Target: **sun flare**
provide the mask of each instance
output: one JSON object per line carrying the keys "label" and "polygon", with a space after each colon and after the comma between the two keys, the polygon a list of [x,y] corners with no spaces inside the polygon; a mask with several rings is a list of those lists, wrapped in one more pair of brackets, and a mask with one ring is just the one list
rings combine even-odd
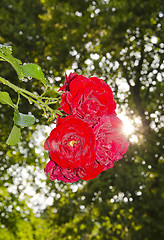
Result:
{"label": "sun flare", "polygon": [[141,124],[141,120],[137,117],[133,119],[135,120],[132,120],[127,116],[124,115],[124,113],[120,113],[119,115],[118,113],[118,117],[122,120],[123,124],[123,130],[125,134],[129,139],[129,141],[134,143],[138,143],[139,140],[138,137],[135,132],[136,132],[136,126],[140,126]]}
{"label": "sun flare", "polygon": [[131,135],[134,131],[135,130],[133,125],[130,119],[126,116],[122,114],[118,114],[118,117],[122,120],[123,124],[124,125],[123,130],[126,135]]}

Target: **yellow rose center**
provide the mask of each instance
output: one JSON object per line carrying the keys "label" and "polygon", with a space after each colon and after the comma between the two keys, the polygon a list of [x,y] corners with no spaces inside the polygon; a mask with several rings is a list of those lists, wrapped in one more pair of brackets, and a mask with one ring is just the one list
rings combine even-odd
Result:
{"label": "yellow rose center", "polygon": [[77,144],[77,141],[71,140],[73,141],[68,142],[68,146],[70,147],[74,147],[75,144]]}

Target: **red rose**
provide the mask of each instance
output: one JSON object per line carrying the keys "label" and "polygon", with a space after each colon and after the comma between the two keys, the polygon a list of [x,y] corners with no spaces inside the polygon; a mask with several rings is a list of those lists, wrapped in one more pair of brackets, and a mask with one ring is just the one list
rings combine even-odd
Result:
{"label": "red rose", "polygon": [[75,116],[81,119],[86,122],[91,126],[94,126],[103,115],[109,115],[115,113],[116,104],[113,97],[113,93],[110,87],[101,79],[95,77],[87,78],[81,75],[73,74],[75,75],[70,75],[66,78],[65,85],[60,89],[65,91],[61,96],[62,101],[61,104],[62,109],[67,113]]}
{"label": "red rose", "polygon": [[78,178],[76,174],[74,171],[75,170],[64,169],[58,166],[55,162],[51,161],[49,161],[46,166],[45,171],[47,175],[49,172],[49,176],[52,181],[54,181],[56,178],[59,182],[60,180],[66,183],[68,182],[71,183],[79,180],[79,176]]}
{"label": "red rose", "polygon": [[64,86],[60,90],[64,91],[61,96],[62,100],[60,110],[63,109],[65,113],[70,115],[64,118],[58,116],[56,124],[56,128],[51,131],[50,135],[45,142],[44,149],[49,150],[49,154],[51,161],[48,162],[45,169],[46,173],[49,174],[51,180],[61,180],[66,183],[67,182],[71,183],[77,181],[78,179],[87,180],[97,177],[101,172],[113,167],[116,160],[121,159],[126,151],[129,144],[122,130],[123,125],[120,119],[116,117],[115,109],[116,105],[111,88],[101,79],[95,77],[87,78],[81,75],[72,72],[69,76],[66,75]]}
{"label": "red rose", "polygon": [[82,167],[87,164],[94,162],[95,158],[95,153],[94,149],[95,143],[95,137],[93,131],[93,129],[85,122],[84,122],[80,119],[70,116],[68,116],[61,120],[60,123],[56,128],[52,130],[49,137],[46,141],[45,145],[45,149],[50,151],[49,152],[51,160],[55,162],[58,166],[62,168],[73,169],[78,167]]}
{"label": "red rose", "polygon": [[123,125],[121,120],[115,116],[103,116],[98,124],[95,125],[93,130],[94,130],[96,141],[95,149],[96,155],[96,160],[102,165],[107,166],[107,168],[110,168],[116,160],[120,159],[124,156],[123,155],[127,150],[129,143],[123,133]]}

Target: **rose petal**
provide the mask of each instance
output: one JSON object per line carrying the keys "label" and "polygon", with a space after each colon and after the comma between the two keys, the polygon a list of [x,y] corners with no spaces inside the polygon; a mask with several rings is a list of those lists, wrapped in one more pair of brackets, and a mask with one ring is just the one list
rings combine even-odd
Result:
{"label": "rose petal", "polygon": [[46,166],[44,170],[46,173],[47,174],[48,174],[55,164],[53,161],[49,161]]}
{"label": "rose petal", "polygon": [[48,141],[49,137],[45,140],[44,144],[44,148],[45,150],[49,150],[49,146]]}
{"label": "rose petal", "polygon": [[102,171],[107,170],[103,168],[105,167],[101,165],[96,161],[93,163],[92,163],[89,165],[83,168],[78,168],[77,172],[77,176],[83,180],[89,180],[97,177]]}
{"label": "rose petal", "polygon": [[75,170],[64,169],[60,168],[57,164],[52,161],[49,161],[46,166],[45,171],[47,175],[49,172],[49,176],[52,181],[54,181],[56,178],[58,181],[62,181],[66,183],[68,182],[71,183],[79,180],[79,177],[75,174],[77,173],[73,171]]}

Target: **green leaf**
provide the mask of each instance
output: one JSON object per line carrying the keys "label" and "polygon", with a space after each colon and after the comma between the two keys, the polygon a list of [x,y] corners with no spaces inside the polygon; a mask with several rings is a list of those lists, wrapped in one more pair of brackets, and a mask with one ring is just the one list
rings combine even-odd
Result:
{"label": "green leaf", "polygon": [[27,127],[28,127],[34,124],[35,122],[35,117],[33,115],[23,114],[21,113],[17,110],[16,109],[14,113],[14,117],[13,119],[15,124],[20,126]]}
{"label": "green leaf", "polygon": [[7,53],[12,54],[12,46],[11,46],[4,44],[5,45],[0,44],[0,50],[2,53],[9,52]]}
{"label": "green leaf", "polygon": [[16,58],[15,59],[18,63],[20,66],[22,63],[22,61]]}
{"label": "green leaf", "polygon": [[20,79],[24,79],[24,75],[20,64],[21,62],[21,61],[17,59],[12,56],[12,48],[11,46],[3,45],[0,44],[0,58],[10,63],[17,73],[17,74],[19,78]]}
{"label": "green leaf", "polygon": [[15,108],[15,107],[8,93],[6,92],[0,92],[0,102],[3,104],[7,104],[14,108]]}
{"label": "green leaf", "polygon": [[45,78],[41,68],[39,65],[31,63],[28,63],[21,66],[21,67],[23,71],[25,77],[30,78],[35,78],[39,80],[46,86],[50,85],[49,84],[48,80]]}
{"label": "green leaf", "polygon": [[20,128],[15,125],[14,125],[8,138],[6,143],[9,145],[14,145],[18,144],[19,140],[20,142],[21,133]]}

